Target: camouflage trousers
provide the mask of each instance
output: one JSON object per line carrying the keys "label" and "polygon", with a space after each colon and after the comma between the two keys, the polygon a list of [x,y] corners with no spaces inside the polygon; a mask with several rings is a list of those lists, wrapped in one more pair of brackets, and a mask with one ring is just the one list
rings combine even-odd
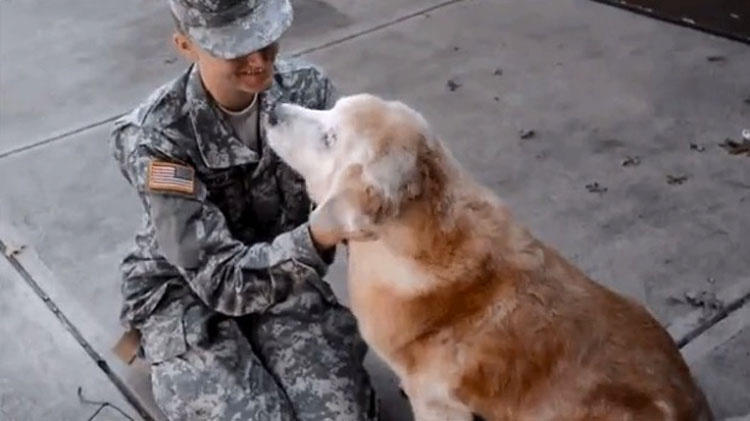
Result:
{"label": "camouflage trousers", "polygon": [[376,396],[362,363],[367,349],[358,332],[356,322],[349,310],[331,299],[333,294],[323,293],[317,288],[305,288],[262,314],[233,318],[216,313],[197,302],[187,306],[176,305],[154,318],[142,328],[145,354],[151,362],[152,389],[157,403],[170,420],[347,421],[374,421],[378,418]]}

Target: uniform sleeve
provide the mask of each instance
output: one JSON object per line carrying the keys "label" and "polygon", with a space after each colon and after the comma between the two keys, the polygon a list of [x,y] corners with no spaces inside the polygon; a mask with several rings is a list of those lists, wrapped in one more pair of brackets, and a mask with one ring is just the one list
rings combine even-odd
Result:
{"label": "uniform sleeve", "polygon": [[[157,251],[178,268],[197,295],[209,306],[218,311],[233,316],[262,312],[286,294],[291,286],[289,281],[295,277],[291,272],[314,270],[321,278],[327,269],[327,264],[318,253],[311,237],[308,225],[304,224],[278,236],[268,243],[257,243],[249,246],[232,237],[222,212],[208,200],[206,186],[195,176],[193,180],[193,194],[157,191],[149,186],[148,175],[149,167],[154,161],[165,162],[169,159],[140,147],[123,161],[122,170],[129,182],[136,188],[154,227]],[[119,136],[145,136],[136,130]]]}

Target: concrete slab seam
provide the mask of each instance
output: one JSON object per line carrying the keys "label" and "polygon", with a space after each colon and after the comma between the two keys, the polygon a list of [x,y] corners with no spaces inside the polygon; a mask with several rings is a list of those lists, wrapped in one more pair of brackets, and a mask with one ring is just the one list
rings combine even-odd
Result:
{"label": "concrete slab seam", "polygon": [[720,308],[712,313],[710,310],[702,308],[693,311],[683,316],[672,321],[667,329],[680,349],[684,348],[688,344],[711,328],[737,311],[750,302],[750,278],[738,282],[718,293],[716,297],[720,302],[724,303]]}
{"label": "concrete slab seam", "polygon": [[742,307],[718,323],[710,330],[692,341],[681,350],[682,354],[689,366],[693,366],[694,364],[708,355],[716,348],[730,341],[746,328],[750,322],[750,307]]}
{"label": "concrete slab seam", "polygon": [[120,112],[119,114],[82,126],[78,128],[63,132],[41,140],[36,142],[3,152],[0,152],[0,159],[48,144],[56,141],[62,139],[90,130],[113,121],[125,114]]}
{"label": "concrete slab seam", "polygon": [[113,371],[109,366],[105,359],[98,354],[78,330],[50,298],[17,259],[8,252],[9,248],[4,241],[0,238],[0,252],[11,265],[32,289],[64,327],[74,338],[99,368],[115,386],[125,398],[128,403],[133,406],[140,416],[146,421],[154,421],[146,409],[139,401],[137,397],[131,392],[125,384]]}
{"label": "concrete slab seam", "polygon": [[[323,44],[298,51],[290,53],[289,57],[296,58],[331,47],[389,27],[447,6],[470,0],[448,0],[441,3],[421,9],[376,25],[330,41],[324,42]],[[0,152],[0,159],[46,145],[54,142],[98,127],[113,121],[126,113],[118,113],[118,114],[77,128],[54,135],[36,142],[3,152]]]}

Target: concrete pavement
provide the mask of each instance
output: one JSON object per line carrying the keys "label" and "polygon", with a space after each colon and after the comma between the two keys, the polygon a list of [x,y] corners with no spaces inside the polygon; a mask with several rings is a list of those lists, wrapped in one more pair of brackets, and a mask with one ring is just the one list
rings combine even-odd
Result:
{"label": "concrete pavement", "polygon": [[[107,401],[124,411],[127,416],[135,416],[135,411],[120,394],[117,389],[69,332],[64,329],[42,300],[29,286],[7,259],[0,259],[0,310],[4,320],[0,325],[0,378],[0,419],[7,421],[23,421],[46,420],[72,421],[88,419],[99,409],[99,405],[80,403],[77,393],[79,388],[85,398],[98,401]],[[101,414],[100,418],[115,421],[124,421],[128,418],[112,407],[106,407]]]}
{"label": "concrete pavement", "polygon": [[[750,354],[750,322],[746,304],[750,240],[750,158],[729,155],[717,144],[750,126],[750,84],[747,46],[582,0],[528,0],[400,1],[299,0],[295,27],[283,43],[286,51],[323,65],[344,92],[366,91],[403,100],[423,112],[454,151],[458,159],[480,179],[499,193],[533,232],[562,251],[596,279],[647,304],[661,322],[689,341],[684,350],[720,417],[750,414]],[[158,419],[144,371],[123,366],[109,351],[120,332],[117,320],[119,301],[117,264],[128,248],[140,219],[139,205],[115,168],[108,149],[109,120],[127,110],[186,64],[177,59],[167,43],[172,24],[162,1],[144,0],[129,2],[75,0],[58,7],[37,1],[0,2],[0,239],[7,249],[25,247],[11,258],[17,267],[0,266],[0,273],[15,307],[2,306],[0,316],[14,320],[6,336],[25,337],[28,321],[17,307],[35,308],[41,323],[54,334],[41,339],[50,348],[70,341],[64,326],[39,309],[30,285],[17,272],[20,267],[79,332],[82,340],[134,397],[136,407]],[[36,368],[40,361],[52,361],[47,353],[0,346],[0,359],[11,359],[30,367],[19,372],[0,364],[0,398],[11,395],[15,383],[25,396],[38,397],[42,390],[19,381],[23,372],[39,383],[53,385],[62,377],[75,383],[75,360],[92,354],[62,355],[53,364],[72,375],[43,377]],[[369,363],[389,420],[410,420],[406,402],[399,397],[393,378],[373,357]],[[345,296],[341,258],[328,277],[340,295]],[[48,394],[74,407],[78,400],[55,386]],[[114,389],[101,389],[109,400],[123,402]],[[521,140],[518,130],[534,130],[535,136]],[[722,303],[698,299],[714,294]],[[26,419],[23,407],[10,415]],[[707,56],[722,56],[722,61],[708,61]],[[43,413],[32,419],[54,419]]]}

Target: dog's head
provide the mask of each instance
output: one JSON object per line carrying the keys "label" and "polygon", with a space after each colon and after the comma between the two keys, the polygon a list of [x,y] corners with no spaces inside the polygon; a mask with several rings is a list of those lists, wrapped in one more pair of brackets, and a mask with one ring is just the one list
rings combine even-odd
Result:
{"label": "dog's head", "polygon": [[405,206],[435,189],[440,177],[436,172],[439,144],[431,137],[426,121],[415,111],[400,102],[386,101],[371,95],[363,94],[341,98],[331,110],[313,110],[290,104],[279,104],[269,116],[268,140],[270,145],[279,156],[305,179],[310,198],[319,205],[311,217],[344,234],[345,238],[352,240],[371,239],[378,236],[381,227],[398,216]]}

